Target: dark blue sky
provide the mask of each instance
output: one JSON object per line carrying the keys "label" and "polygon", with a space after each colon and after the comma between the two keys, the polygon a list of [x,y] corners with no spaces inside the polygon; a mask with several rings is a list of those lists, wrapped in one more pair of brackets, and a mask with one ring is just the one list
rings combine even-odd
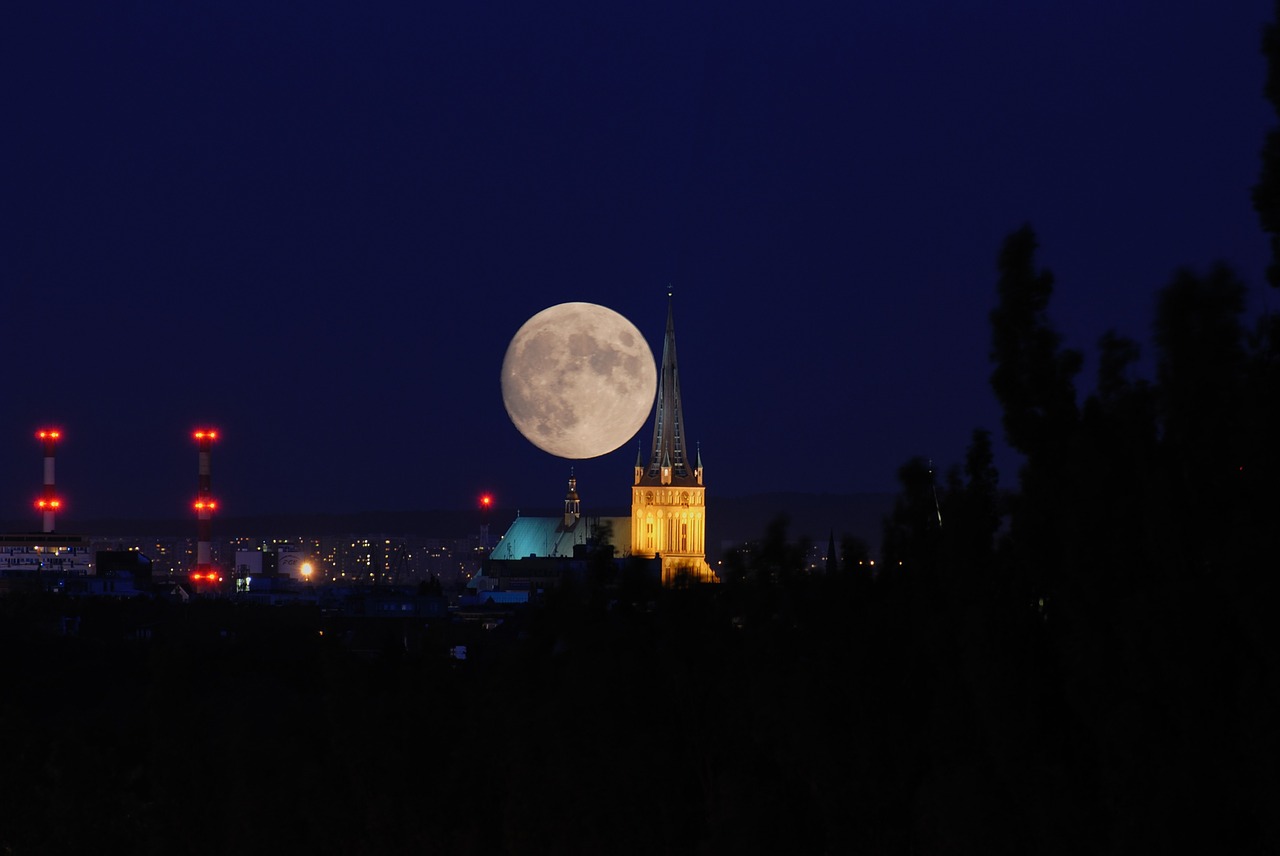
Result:
{"label": "dark blue sky", "polygon": [[[996,253],[1005,234],[1029,220],[1059,284],[1050,310],[1069,344],[1087,350],[1108,327],[1147,340],[1153,296],[1178,266],[1233,262],[1262,306],[1265,245],[1248,199],[1269,114],[1258,45],[1271,5],[1263,0],[895,2],[763,4],[431,3],[219,3],[29,4],[0,18],[4,99],[0,306],[9,369],[0,419],[0,520],[27,519],[42,476],[36,427],[55,422],[66,431],[57,470],[69,506],[59,528],[100,516],[186,515],[196,487],[195,425],[220,426],[212,483],[226,514],[466,507],[485,489],[506,509],[557,504],[570,465],[531,446],[507,420],[498,372],[509,337],[537,310],[572,299],[605,304],[632,319],[660,354],[668,282],[673,288],[688,432],[702,447],[711,497],[769,490],[892,491],[896,467],[913,454],[931,455],[942,469],[961,459],[972,427],[1000,428],[986,361]],[[576,466],[585,505],[625,505],[635,444]],[[1002,453],[1002,480],[1013,482],[1015,459]]]}

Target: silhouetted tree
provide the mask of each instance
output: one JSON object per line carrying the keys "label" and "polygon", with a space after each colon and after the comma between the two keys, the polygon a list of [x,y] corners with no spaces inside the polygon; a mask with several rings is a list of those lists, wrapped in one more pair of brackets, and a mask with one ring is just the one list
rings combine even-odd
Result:
{"label": "silhouetted tree", "polygon": [[942,505],[942,536],[945,561],[952,574],[963,574],[970,584],[975,573],[985,573],[990,570],[994,548],[994,538],[1000,524],[998,473],[995,467],[990,433],[983,429],[974,429],[966,455],[962,478],[960,470],[950,471]]}
{"label": "silhouetted tree", "polygon": [[1166,498],[1158,474],[1156,449],[1157,431],[1154,391],[1149,384],[1129,376],[1140,354],[1137,345],[1130,340],[1109,331],[1100,338],[1096,392],[1087,399],[1083,409],[1077,455],[1073,465],[1080,497],[1074,513],[1075,537],[1085,558],[1076,567],[1077,584],[1099,598],[1121,599],[1154,568],[1150,551],[1152,534],[1158,529]]}
{"label": "silhouetted tree", "polygon": [[1048,270],[1036,270],[1035,255],[1038,244],[1034,231],[1028,224],[1006,238],[998,261],[997,305],[991,314],[993,371],[990,382],[1003,408],[1003,423],[1009,444],[1033,459],[1062,453],[1077,416],[1073,380],[1081,365],[1081,356],[1077,351],[1060,349],[1060,336],[1048,321],[1047,308],[1053,289],[1053,276]]}
{"label": "silhouetted tree", "polygon": [[846,535],[841,538],[840,551],[840,559],[843,577],[864,578],[869,581],[871,577],[871,557],[868,544],[861,538],[850,535]]}
{"label": "silhouetted tree", "polygon": [[931,466],[925,458],[916,456],[899,468],[898,475],[901,490],[890,515],[886,518],[881,552],[884,569],[882,573],[895,577],[906,575],[916,579],[932,579],[937,569],[940,528],[934,474]]}
{"label": "silhouetted tree", "polygon": [[[1229,534],[1231,516],[1237,511],[1235,481],[1242,453],[1244,373],[1245,359],[1243,328],[1239,319],[1244,307],[1244,286],[1230,269],[1218,264],[1204,277],[1182,269],[1159,295],[1154,333],[1157,350],[1157,400],[1161,430],[1161,445],[1167,462],[1179,553],[1167,558],[1172,564],[1201,569],[1220,545],[1218,536]],[[1206,536],[1215,544],[1211,548],[1201,540]]]}
{"label": "silhouetted tree", "polygon": [[[1267,270],[1267,279],[1272,287],[1280,287],[1280,128],[1272,128],[1266,135],[1262,150],[1259,178],[1253,189],[1252,200],[1263,230],[1270,238],[1272,257]],[[1266,25],[1261,42],[1262,52],[1267,62],[1267,72],[1263,92],[1274,110],[1280,117],[1280,6],[1280,2],[1276,2],[1273,21]]]}
{"label": "silhouetted tree", "polygon": [[1060,337],[1049,321],[1047,309],[1053,288],[1053,274],[1035,267],[1036,236],[1028,224],[1006,237],[998,261],[997,305],[991,314],[993,370],[990,381],[1002,408],[1002,421],[1008,443],[1027,457],[1020,473],[1020,489],[1011,506],[1009,563],[1019,571],[1015,583],[1026,586],[1025,596],[1045,610],[1051,605],[1065,565],[1071,561],[1065,553],[1071,543],[1063,534],[1075,501],[1070,464],[1078,419],[1073,380],[1081,365],[1080,352],[1060,348]]}
{"label": "silhouetted tree", "polygon": [[782,514],[776,517],[769,523],[764,537],[759,543],[759,549],[752,556],[753,561],[752,576],[760,583],[775,583],[782,582],[800,575],[803,571],[808,545],[803,543],[793,544],[788,540],[789,516]]}
{"label": "silhouetted tree", "polygon": [[1273,523],[1280,514],[1280,498],[1274,486],[1280,478],[1280,446],[1275,439],[1280,432],[1280,313],[1271,312],[1262,316],[1247,337],[1240,419],[1241,427],[1240,446],[1233,477],[1238,497],[1238,512],[1234,522],[1237,533],[1248,533],[1234,542],[1240,547],[1239,564],[1254,569],[1254,576],[1246,583],[1250,590],[1258,591],[1260,586],[1274,585],[1275,575],[1263,572],[1269,557],[1280,555],[1280,528]]}
{"label": "silhouetted tree", "polygon": [[593,587],[597,589],[614,584],[619,576],[615,559],[614,532],[612,520],[595,521],[591,527],[588,545],[588,577]]}
{"label": "silhouetted tree", "polygon": [[731,588],[738,586],[746,580],[748,572],[746,549],[739,547],[727,551],[724,556],[721,568],[721,582]]}

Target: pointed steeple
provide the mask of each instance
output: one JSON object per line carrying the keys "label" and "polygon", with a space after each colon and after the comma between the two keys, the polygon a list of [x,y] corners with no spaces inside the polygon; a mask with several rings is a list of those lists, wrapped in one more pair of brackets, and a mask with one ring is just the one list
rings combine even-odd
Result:
{"label": "pointed steeple", "polygon": [[648,459],[638,454],[632,491],[631,555],[660,561],[663,585],[683,584],[689,581],[714,582],[717,578],[706,561],[706,496],[700,447],[696,448],[694,459],[690,460],[684,422],[676,350],[671,293],[668,289],[668,313],[655,408],[653,440]]}
{"label": "pointed steeple", "polygon": [[576,488],[576,478],[571,467],[571,472],[568,484],[568,490],[566,494],[563,522],[563,528],[572,528],[580,517],[580,497]]}
{"label": "pointed steeple", "polygon": [[641,480],[646,483],[665,484],[693,483],[693,477],[688,460],[680,392],[671,294],[669,290],[668,312],[656,401],[653,442],[647,471]]}

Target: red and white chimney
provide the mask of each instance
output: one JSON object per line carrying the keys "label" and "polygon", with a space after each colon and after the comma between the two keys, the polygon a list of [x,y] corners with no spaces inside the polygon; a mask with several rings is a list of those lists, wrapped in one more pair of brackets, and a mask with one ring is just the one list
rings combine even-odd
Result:
{"label": "red and white chimney", "polygon": [[197,513],[197,549],[195,566],[193,573],[195,579],[209,578],[212,582],[217,571],[213,567],[211,552],[211,524],[212,514],[217,506],[211,492],[211,475],[210,460],[212,444],[218,437],[216,429],[196,429],[193,435],[198,445],[199,460],[198,469],[198,491],[194,506]]}
{"label": "red and white chimney", "polygon": [[52,533],[55,528],[55,515],[61,506],[61,501],[55,490],[55,458],[56,444],[61,438],[60,430],[55,428],[47,428],[37,431],[36,436],[41,442],[44,455],[44,481],[42,494],[36,502],[36,508],[42,512],[42,533]]}

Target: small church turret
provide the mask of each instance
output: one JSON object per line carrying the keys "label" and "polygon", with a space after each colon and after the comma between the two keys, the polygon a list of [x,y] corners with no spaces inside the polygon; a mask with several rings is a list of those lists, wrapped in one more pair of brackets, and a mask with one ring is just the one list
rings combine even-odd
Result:
{"label": "small church turret", "polygon": [[581,515],[579,494],[576,489],[576,479],[571,473],[568,483],[569,487],[565,498],[563,525],[565,529],[573,528]]}

